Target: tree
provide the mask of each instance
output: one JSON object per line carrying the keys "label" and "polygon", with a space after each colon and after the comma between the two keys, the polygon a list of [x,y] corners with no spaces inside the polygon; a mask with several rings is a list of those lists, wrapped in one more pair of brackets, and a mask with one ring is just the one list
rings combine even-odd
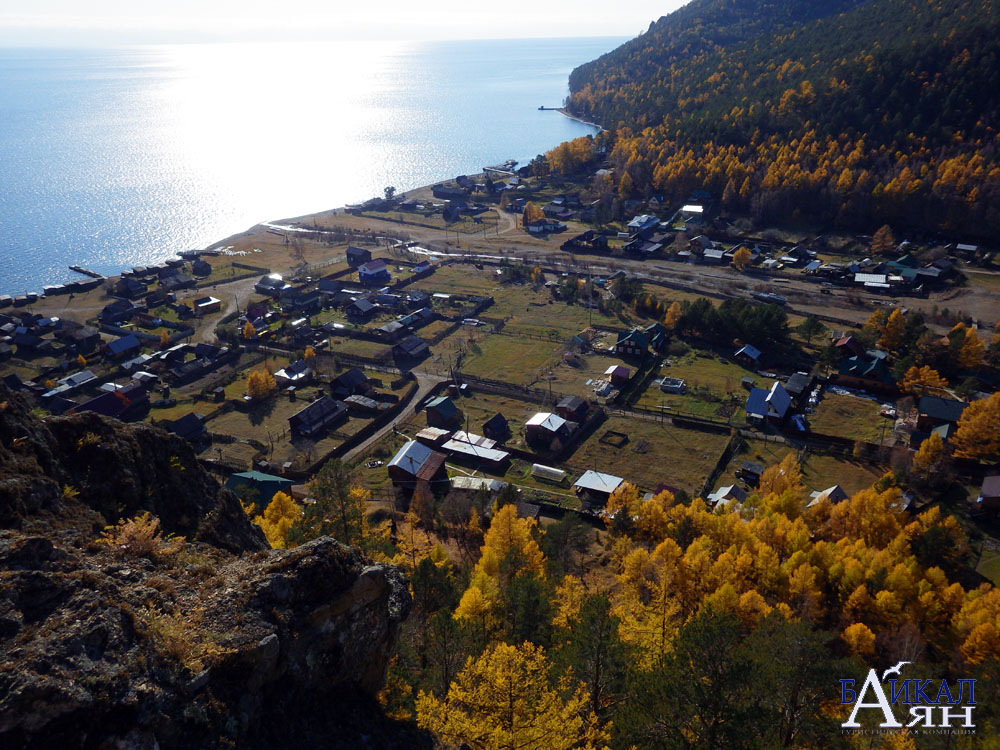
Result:
{"label": "tree", "polygon": [[279,491],[274,496],[261,515],[256,516],[252,520],[261,527],[271,547],[277,549],[285,548],[288,543],[288,533],[295,522],[301,515],[301,510],[288,494]]}
{"label": "tree", "polygon": [[894,308],[888,318],[878,342],[879,348],[888,351],[894,352],[899,351],[904,342],[905,326],[905,320],[902,311],[898,308]]}
{"label": "tree", "polygon": [[257,337],[257,332],[255,328],[251,322],[247,321],[243,327],[242,332],[242,337],[247,340],[256,339]]}
{"label": "tree", "polygon": [[627,665],[627,651],[618,634],[619,620],[612,613],[610,600],[602,594],[594,594],[585,597],[575,616],[567,619],[560,634],[559,648],[554,657],[556,664],[569,670],[573,677],[587,688],[590,698],[590,711],[605,721],[623,692]]}
{"label": "tree", "polygon": [[167,330],[165,329],[161,332],[159,340],[159,344],[161,348],[165,348],[169,345],[170,341],[170,336]]}
{"label": "tree", "polygon": [[901,390],[917,397],[936,392],[948,385],[946,380],[940,376],[938,372],[929,366],[925,365],[921,367],[913,366],[906,371],[900,384]]}
{"label": "tree", "polygon": [[312,362],[317,357],[316,352],[313,346],[309,345],[305,347],[303,358],[308,362]]}
{"label": "tree", "polygon": [[864,656],[874,653],[875,647],[875,635],[864,623],[855,623],[844,629],[841,637],[853,654]]}
{"label": "tree", "polygon": [[912,460],[911,470],[916,477],[923,482],[930,483],[936,479],[940,479],[947,457],[943,440],[939,433],[933,432],[920,445]]}
{"label": "tree", "polygon": [[532,201],[528,201],[523,209],[522,226],[526,228],[533,222],[544,218],[544,213],[541,207]]}
{"label": "tree", "polygon": [[890,252],[895,244],[895,240],[891,228],[887,225],[883,225],[874,234],[871,247],[873,254],[884,254]]}
{"label": "tree", "polygon": [[384,197],[386,201],[392,201],[394,197],[397,189],[393,186],[386,186],[384,189]]}
{"label": "tree", "polygon": [[298,542],[305,541],[325,535],[330,536],[345,544],[363,546],[370,542],[366,517],[366,505],[371,493],[361,486],[353,486],[350,468],[338,459],[328,460],[310,484],[310,492],[316,502],[305,507],[302,515],[289,534],[289,539]]}
{"label": "tree", "polygon": [[734,252],[732,264],[741,272],[746,270],[750,266],[752,259],[752,254],[748,248],[742,246]]}
{"label": "tree", "polygon": [[805,318],[802,323],[798,325],[796,329],[806,340],[807,345],[811,345],[812,338],[821,334],[827,329],[815,316],[811,315]]}
{"label": "tree", "polygon": [[250,397],[254,399],[262,399],[268,396],[275,390],[276,386],[275,380],[272,374],[264,368],[252,370],[247,379],[247,392]]}
{"label": "tree", "polygon": [[[489,648],[477,659],[470,659],[452,683],[444,700],[420,691],[416,702],[418,726],[431,731],[446,747],[466,744],[472,748],[534,750],[591,750],[607,739],[594,714],[586,709],[590,698],[582,686],[562,685],[563,691],[556,690],[548,678],[550,663],[543,650],[528,643],[516,646],[501,643]],[[569,693],[565,699],[559,692]]]}
{"label": "tree", "polygon": [[675,300],[670,305],[664,317],[664,326],[672,331],[675,328],[682,314],[682,307],[679,301]]}
{"label": "tree", "polygon": [[87,361],[83,354],[78,354],[76,358],[76,364],[80,367],[86,367]]}
{"label": "tree", "polygon": [[982,362],[985,352],[985,347],[975,328],[966,328],[964,340],[961,343],[958,355],[958,362],[962,368],[971,369],[976,367]]}
{"label": "tree", "polygon": [[956,431],[951,441],[954,457],[973,459],[989,462],[1000,460],[1000,391],[985,399],[974,401],[966,407],[958,421]]}

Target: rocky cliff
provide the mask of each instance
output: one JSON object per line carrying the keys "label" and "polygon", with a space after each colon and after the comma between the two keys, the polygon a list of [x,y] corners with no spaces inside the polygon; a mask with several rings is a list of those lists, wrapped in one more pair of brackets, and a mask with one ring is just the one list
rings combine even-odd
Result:
{"label": "rocky cliff", "polygon": [[[160,748],[428,747],[426,737],[384,719],[373,697],[381,685],[398,626],[411,604],[405,580],[390,566],[373,565],[358,552],[325,537],[289,551],[271,550],[234,497],[205,472],[184,442],[146,425],[126,425],[89,414],[40,421],[0,386],[0,747]],[[148,511],[161,524],[158,537],[149,523],[128,528],[143,544],[97,542],[106,526]]]}

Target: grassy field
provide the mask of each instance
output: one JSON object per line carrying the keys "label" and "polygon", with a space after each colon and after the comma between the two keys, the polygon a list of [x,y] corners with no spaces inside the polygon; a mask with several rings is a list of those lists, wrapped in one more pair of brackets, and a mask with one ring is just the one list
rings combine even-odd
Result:
{"label": "grassy field", "polygon": [[419,289],[432,293],[436,292],[450,294],[481,295],[489,295],[494,293],[499,286],[495,272],[495,268],[488,266],[482,270],[476,269],[472,264],[448,264],[435,267],[435,271],[429,276],[416,281],[409,285],[406,289]]}
{"label": "grassy field", "polygon": [[[849,495],[870,486],[882,475],[883,469],[876,465],[845,459],[835,455],[810,451],[802,467],[803,481],[808,490],[823,490],[838,483]],[[717,484],[721,486],[736,482],[735,471],[739,469],[744,461],[752,461],[767,466],[779,463],[790,452],[797,452],[796,448],[779,441],[767,441],[756,439],[746,440],[747,446],[745,451],[737,453],[724,471]]]}
{"label": "grassy field", "polygon": [[[741,386],[741,378],[750,376],[763,386],[762,379],[755,373],[727,360],[719,358],[710,352],[692,351],[680,357],[668,357],[667,362],[633,403],[637,407],[658,411],[661,406],[669,407],[669,411],[683,412],[709,417],[717,417],[722,403],[735,397],[739,406],[732,416],[734,422],[742,419],[741,415],[747,392]],[[662,393],[657,382],[664,376],[685,379],[688,391],[682,395]],[[699,397],[696,392],[704,393],[704,397]]]}
{"label": "grassy field", "polygon": [[347,338],[331,337],[330,342],[329,353],[334,356],[342,353],[369,358],[376,358],[392,349],[386,344],[357,339]]}
{"label": "grassy field", "polygon": [[441,229],[442,231],[457,232],[468,234],[482,234],[485,228],[487,236],[495,231],[497,220],[495,212],[489,211],[479,215],[482,223],[476,223],[472,217],[463,215],[459,221],[449,222],[445,221],[441,213],[426,213],[406,211],[380,212],[376,211],[365,211],[362,216],[398,223],[403,226],[410,225]]}
{"label": "grassy field", "polygon": [[[674,426],[668,420],[664,423],[620,417],[610,417],[575,451],[566,465],[579,472],[591,469],[620,476],[638,485],[645,490],[652,490],[661,482],[693,493],[698,492],[726,446],[730,436]],[[600,441],[607,430],[628,434],[628,441],[619,448]],[[645,453],[637,452],[637,448],[645,447]]]}
{"label": "grassy field", "polygon": [[150,420],[154,419],[158,421],[175,420],[189,413],[196,413],[204,415],[210,413],[220,406],[220,405],[210,401],[198,400],[188,398],[184,399],[178,399],[174,406],[166,408],[151,408],[148,416]]}
{"label": "grassy field", "polygon": [[555,365],[563,349],[557,344],[537,340],[497,334],[493,334],[485,338],[468,344],[461,370],[474,376],[496,379],[517,384],[530,384],[536,380],[540,368]]}
{"label": "grassy field", "polygon": [[810,427],[815,432],[875,443],[879,443],[881,437],[892,438],[892,422],[880,416],[880,404],[875,401],[851,395],[843,395],[825,392],[815,411],[808,419]]}

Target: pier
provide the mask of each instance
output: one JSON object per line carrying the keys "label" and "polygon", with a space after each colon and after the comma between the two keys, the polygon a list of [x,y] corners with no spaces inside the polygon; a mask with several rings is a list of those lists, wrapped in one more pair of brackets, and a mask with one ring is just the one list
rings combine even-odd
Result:
{"label": "pier", "polygon": [[103,275],[91,270],[82,267],[77,265],[72,265],[68,268],[73,271],[90,277],[96,279],[102,279],[106,278]]}

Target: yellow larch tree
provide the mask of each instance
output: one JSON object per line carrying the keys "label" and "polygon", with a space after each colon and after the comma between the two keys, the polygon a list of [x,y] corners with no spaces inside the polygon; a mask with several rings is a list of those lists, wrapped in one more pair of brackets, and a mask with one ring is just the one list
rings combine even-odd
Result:
{"label": "yellow larch tree", "polygon": [[248,320],[243,327],[242,332],[242,337],[247,340],[253,339],[257,338],[257,332],[255,328],[252,323]]}
{"label": "yellow larch tree", "polygon": [[272,548],[278,549],[285,548],[288,542],[288,532],[301,515],[301,509],[287,493],[279,491],[274,496],[264,510],[262,514],[253,518],[254,523],[260,526]]}
{"label": "yellow larch tree", "polygon": [[846,643],[852,654],[864,656],[874,653],[875,645],[875,635],[868,626],[862,623],[855,623],[845,628],[841,636],[842,640]]}
{"label": "yellow larch tree", "polygon": [[985,399],[974,401],[966,407],[958,421],[956,431],[951,440],[953,456],[990,462],[1000,459],[1000,391]]}
{"label": "yellow larch tree", "polygon": [[920,479],[926,481],[930,480],[942,471],[947,457],[943,440],[939,433],[934,432],[929,435],[920,445],[913,457],[911,467],[912,472]]}
{"label": "yellow larch tree", "polygon": [[750,250],[745,247],[740,247],[734,253],[732,262],[734,267],[741,271],[745,271],[750,266],[752,258]]}
{"label": "yellow larch tree", "polygon": [[887,351],[896,352],[901,348],[904,342],[905,328],[905,320],[902,311],[896,307],[890,314],[883,329],[880,337],[877,342],[880,349]]}
{"label": "yellow larch tree", "polygon": [[263,368],[259,368],[250,372],[247,379],[247,392],[250,397],[254,399],[261,399],[265,398],[275,390],[276,384],[274,377],[269,371]]}
{"label": "yellow larch tree", "polygon": [[529,200],[526,204],[523,210],[522,225],[526,228],[533,222],[544,218],[544,211],[535,203]]}
{"label": "yellow larch tree", "polygon": [[925,365],[921,367],[913,366],[906,371],[900,384],[900,389],[917,397],[929,394],[933,394],[948,385],[947,381],[935,370],[929,366]]}
{"label": "yellow larch tree", "polygon": [[891,228],[887,225],[883,225],[874,234],[871,246],[873,254],[884,254],[892,250],[895,243],[895,239]]}
{"label": "yellow larch tree", "polygon": [[682,308],[680,302],[675,300],[670,305],[664,317],[663,323],[666,328],[673,330],[681,316],[682,312]]}
{"label": "yellow larch tree", "polygon": [[964,339],[961,344],[958,354],[958,362],[964,368],[975,368],[981,363],[985,352],[985,346],[978,334],[976,328],[966,328]]}
{"label": "yellow larch tree", "polygon": [[489,648],[478,658],[470,658],[451,684],[445,700],[421,691],[416,700],[417,724],[432,733],[446,748],[464,745],[485,750],[593,750],[608,741],[607,731],[599,726],[596,715],[586,709],[590,697],[581,685],[573,685],[566,681],[556,687],[549,680],[550,662],[542,649],[528,642],[518,646],[501,643]]}
{"label": "yellow larch tree", "polygon": [[682,549],[671,539],[666,539],[651,552],[641,548],[634,549],[626,555],[618,578],[621,588],[615,599],[614,614],[620,618],[619,632],[623,641],[637,647],[637,661],[642,669],[651,669],[660,664],[669,650],[681,623],[681,607],[675,596],[685,573],[681,565]]}

